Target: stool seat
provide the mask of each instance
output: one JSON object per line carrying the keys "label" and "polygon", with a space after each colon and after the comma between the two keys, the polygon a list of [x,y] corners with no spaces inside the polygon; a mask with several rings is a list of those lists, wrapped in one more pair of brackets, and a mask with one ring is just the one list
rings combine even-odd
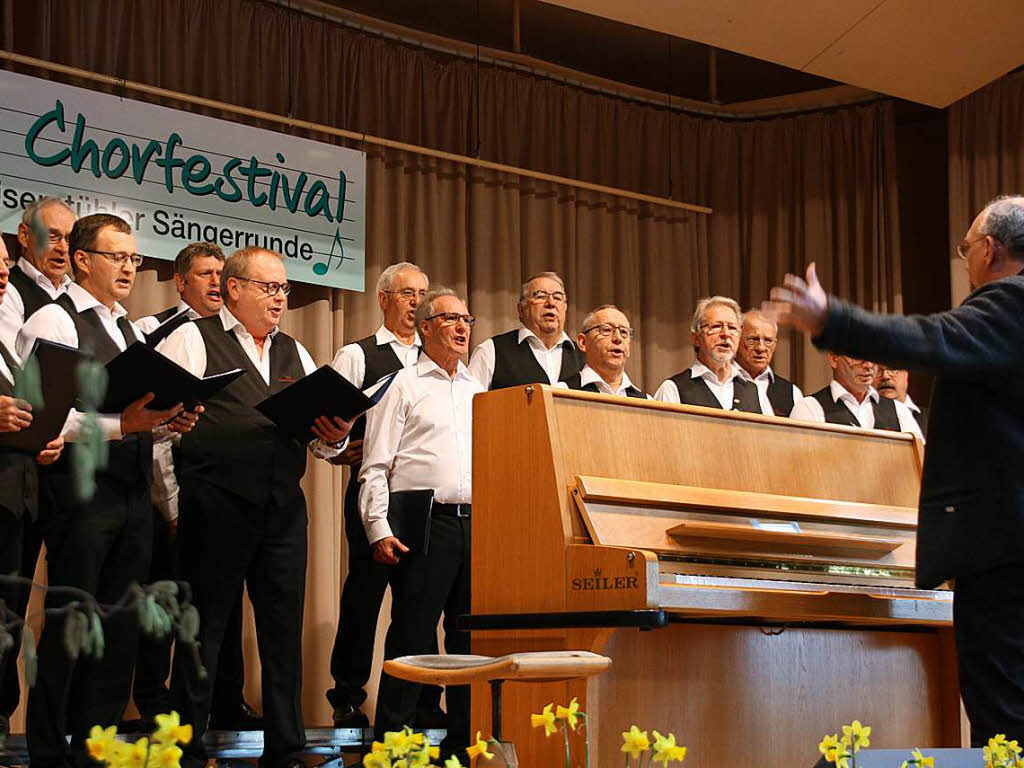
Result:
{"label": "stool seat", "polygon": [[384,671],[391,676],[414,682],[439,685],[460,685],[497,680],[527,682],[549,682],[583,678],[600,674],[612,665],[611,658],[584,651],[551,651],[518,653],[497,657],[473,655],[421,655],[401,657],[384,662]]}

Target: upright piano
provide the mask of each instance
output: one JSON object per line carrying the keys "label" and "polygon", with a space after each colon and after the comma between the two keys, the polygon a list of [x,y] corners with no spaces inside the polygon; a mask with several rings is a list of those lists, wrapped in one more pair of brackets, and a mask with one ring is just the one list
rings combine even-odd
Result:
{"label": "upright piano", "polygon": [[[634,725],[676,735],[679,744],[689,745],[688,768],[734,765],[813,766],[819,739],[855,718],[873,726],[873,746],[961,746],[964,729],[958,693],[950,590],[916,590],[913,578],[917,499],[924,448],[914,436],[586,393],[533,384],[479,395],[474,402],[473,462],[472,611],[463,624],[472,630],[473,653],[493,655],[530,650],[578,649],[612,657],[612,671],[587,683],[505,686],[503,733],[517,743],[523,765],[560,765],[565,746],[530,728],[528,714],[576,696],[589,716],[595,767],[617,764],[622,732]],[[487,692],[473,691],[474,730],[490,731]]]}

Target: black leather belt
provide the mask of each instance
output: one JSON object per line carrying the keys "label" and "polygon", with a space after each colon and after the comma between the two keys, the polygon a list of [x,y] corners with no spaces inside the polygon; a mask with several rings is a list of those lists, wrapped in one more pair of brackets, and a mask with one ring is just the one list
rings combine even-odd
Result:
{"label": "black leather belt", "polygon": [[437,515],[461,518],[471,518],[471,504],[464,503],[460,504],[441,503],[435,502],[432,507],[432,514]]}

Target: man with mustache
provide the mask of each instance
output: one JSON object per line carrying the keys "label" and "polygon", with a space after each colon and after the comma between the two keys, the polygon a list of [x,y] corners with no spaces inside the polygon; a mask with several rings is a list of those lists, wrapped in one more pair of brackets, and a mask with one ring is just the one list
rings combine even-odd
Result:
{"label": "man with mustache", "polygon": [[18,230],[18,238],[23,254],[10,272],[7,294],[0,308],[0,339],[10,351],[15,351],[17,335],[23,324],[39,309],[57,299],[71,285],[68,237],[77,217],[63,201],[55,197],[42,197],[25,209]]}
{"label": "man with mustache", "polygon": [[521,323],[520,327],[486,340],[474,350],[468,370],[489,390],[534,383],[554,384],[578,373],[583,365],[583,354],[564,331],[567,305],[567,299],[563,279],[556,272],[542,272],[530,278],[522,285],[517,310]]}
{"label": "man with mustache", "polygon": [[893,399],[905,405],[915,418],[923,434],[927,436],[927,415],[913,400],[908,392],[909,380],[909,372],[905,369],[894,368],[881,364],[876,364],[876,373],[874,385],[881,396]]}
{"label": "man with mustache", "polygon": [[877,429],[912,432],[923,439],[919,426],[907,407],[894,400],[881,397],[874,387],[875,365],[869,361],[828,352],[828,362],[833,371],[833,380],[829,385],[797,402],[790,416],[795,419],[840,424],[868,429]]}
{"label": "man with mustache", "polygon": [[566,388],[612,395],[649,399],[648,395],[632,384],[624,368],[630,356],[631,340],[636,335],[625,314],[615,305],[602,305],[589,312],[584,320],[582,329],[577,337],[577,344],[584,354],[586,362],[580,372],[565,379],[558,385]]}
{"label": "man with mustache", "polygon": [[[39,523],[46,543],[49,585],[82,588],[103,603],[116,603],[133,583],[143,582],[148,574],[152,542],[151,487],[153,430],[165,425],[176,433],[192,429],[200,411],[183,412],[180,403],[164,411],[146,408],[153,397],[151,392],[128,406],[121,414],[98,414],[98,426],[109,447],[107,464],[95,472],[95,492],[89,500],[78,499],[74,485],[74,453],[89,448],[74,444],[82,436],[84,414],[73,408],[62,432],[70,443],[60,460],[41,473]],[[63,620],[46,621],[39,645],[38,679],[30,694],[27,716],[27,740],[32,765],[53,768],[86,759],[84,741],[94,723],[114,724],[120,720],[129,696],[138,640],[138,620],[134,613],[122,611],[104,620],[105,651],[101,659],[69,657],[62,640]],[[96,214],[77,220],[67,241],[76,281],[52,304],[42,307],[31,316],[17,335],[18,355],[25,358],[37,337],[87,351],[97,363],[105,364],[143,336],[120,303],[131,291],[142,255],[138,253],[130,224],[115,215]],[[65,605],[70,598],[48,594],[47,609]],[[64,736],[72,734],[70,753]]]}
{"label": "man with mustache", "polygon": [[[334,727],[368,727],[370,721],[360,708],[367,696],[364,688],[370,677],[380,608],[393,569],[373,559],[359,509],[359,477],[366,420],[361,418],[354,423],[347,449],[331,463],[350,465],[350,475],[344,499],[344,523],[349,555],[348,570],[341,594],[338,624],[330,665],[335,685],[326,695],[333,708]],[[331,365],[355,386],[366,390],[386,376],[414,364],[419,356],[421,344],[416,330],[415,311],[428,289],[429,279],[420,267],[407,261],[388,266],[377,280],[377,300],[383,314],[383,322],[377,333],[341,347]],[[424,685],[420,702],[410,724],[422,729],[442,727],[441,688]],[[436,641],[430,652],[436,653]]]}
{"label": "man with mustache", "polygon": [[794,406],[803,396],[801,390],[793,383],[775,373],[771,366],[778,339],[778,326],[760,311],[751,309],[742,316],[740,340],[736,358],[741,374],[746,381],[753,382],[757,388],[762,414],[788,417]]}
{"label": "man with mustache", "polygon": [[[453,654],[469,654],[469,632],[457,630],[456,619],[470,608],[470,559],[472,480],[472,399],[484,389],[461,360],[467,354],[472,325],[476,322],[461,299],[451,289],[439,288],[429,291],[416,308],[416,326],[424,347],[417,363],[398,372],[380,403],[368,413],[360,482],[360,509],[374,559],[395,569],[391,579],[392,619],[385,645],[385,658],[428,653],[443,612],[446,652]],[[410,543],[395,537],[387,519],[390,493],[408,490],[434,490],[428,552],[410,551]],[[383,674],[380,682],[374,728],[377,739],[388,731],[398,731],[414,717],[421,686]],[[469,745],[469,694],[466,685],[447,688],[447,737],[441,748],[450,755]]]}
{"label": "man with mustache", "polygon": [[663,382],[655,394],[655,399],[660,401],[755,413],[762,413],[756,386],[741,375],[739,367],[734,363],[741,333],[740,318],[741,312],[737,301],[723,296],[713,296],[699,300],[691,322],[691,337],[697,359],[690,367]]}
{"label": "man with mustache", "polygon": [[[49,465],[58,459],[63,446],[63,437],[58,437],[35,457],[11,451],[0,451],[0,574],[23,573],[23,542],[26,520],[34,520],[38,509],[38,479],[36,465]],[[11,350],[0,339],[0,433],[18,431],[29,426],[32,420],[31,405],[14,397],[14,376],[19,364]],[[16,661],[20,647],[21,629],[16,627],[11,630],[14,643],[0,658],[0,750],[4,745],[9,734],[9,718],[17,706],[20,696]],[[0,586],[0,598],[9,610],[23,616],[24,608],[17,609],[26,602],[30,591],[20,586]],[[9,284],[8,254],[2,238],[0,238],[0,304],[5,300]]]}

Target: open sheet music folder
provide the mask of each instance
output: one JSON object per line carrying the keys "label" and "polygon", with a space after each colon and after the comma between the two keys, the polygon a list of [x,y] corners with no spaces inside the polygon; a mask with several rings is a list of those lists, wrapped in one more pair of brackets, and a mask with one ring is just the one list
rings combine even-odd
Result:
{"label": "open sheet music folder", "polygon": [[[13,451],[36,454],[61,433],[69,412],[74,405],[77,395],[77,365],[85,357],[78,349],[42,339],[37,338],[27,360],[34,356],[39,363],[43,400],[43,407],[32,409],[32,423],[25,429],[0,434],[0,450]],[[19,376],[18,372],[12,370],[12,375]]]}
{"label": "open sheet music folder", "polygon": [[381,400],[393,380],[394,374],[383,379],[365,392],[354,385],[329,366],[325,365],[256,405],[257,409],[274,422],[284,431],[302,441],[307,441],[316,437],[311,429],[319,416],[334,417],[349,421],[370,409]]}
{"label": "open sheet music folder", "polygon": [[201,403],[245,373],[241,368],[203,378],[197,377],[168,358],[152,349],[142,342],[135,342],[107,364],[108,380],[107,392],[100,410],[101,413],[120,413],[127,406],[149,392],[153,392],[155,396],[147,407],[155,410],[166,409],[180,402],[188,410]]}

